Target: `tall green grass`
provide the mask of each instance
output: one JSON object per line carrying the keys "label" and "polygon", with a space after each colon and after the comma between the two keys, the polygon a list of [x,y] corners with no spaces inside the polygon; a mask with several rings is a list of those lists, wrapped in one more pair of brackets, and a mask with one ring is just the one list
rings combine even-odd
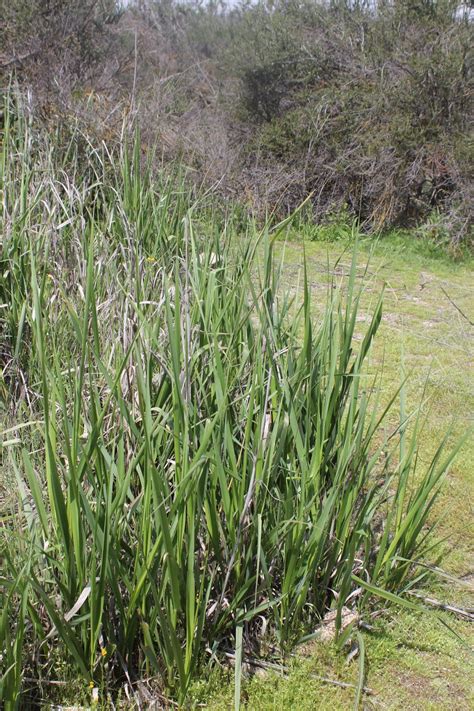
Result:
{"label": "tall green grass", "polygon": [[4,497],[0,645],[2,661],[1,694],[11,708],[22,706],[23,676],[39,681],[55,674],[58,647],[79,676],[104,692],[153,674],[181,703],[201,666],[223,650],[259,647],[263,633],[286,650],[313,630],[329,609],[337,609],[339,627],[343,605],[368,605],[375,594],[399,599],[414,580],[410,560],[422,557],[431,545],[427,517],[451,458],[442,459],[443,444],[429,466],[414,476],[417,459],[417,427],[409,439],[405,412],[395,433],[384,426],[387,410],[378,403],[377,380],[370,380],[363,368],[382,317],[382,295],[376,305],[361,340],[356,332],[361,297],[355,251],[348,284],[329,286],[323,316],[311,315],[312,289],[304,272],[302,302],[282,290],[272,244],[285,224],[237,239],[227,227],[216,229],[210,213],[178,181],[155,177],[140,155],[139,137],[114,149],[93,145],[76,129],[60,149],[20,118],[13,131],[7,112],[2,142],[2,259],[1,290],[4,375],[14,366],[25,387],[19,392],[9,377],[4,377],[5,407],[2,465],[19,495]]}

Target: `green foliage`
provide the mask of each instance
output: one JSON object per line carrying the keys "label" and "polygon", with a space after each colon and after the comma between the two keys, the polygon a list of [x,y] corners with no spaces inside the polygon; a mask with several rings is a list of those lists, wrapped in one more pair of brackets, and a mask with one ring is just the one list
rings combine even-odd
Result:
{"label": "green foliage", "polygon": [[392,6],[381,4],[376,12],[357,4],[350,9],[343,3],[325,4],[280,2],[273,3],[262,2],[242,12],[238,28],[230,37],[232,65],[241,82],[240,105],[256,124],[245,154],[247,167],[252,168],[255,154],[266,167],[262,180],[280,182],[282,169],[288,172],[284,206],[295,205],[311,191],[315,194],[314,211],[318,220],[337,206],[349,205],[353,214],[374,230],[424,223],[435,207],[443,215],[453,243],[472,239],[472,215],[469,207],[472,178],[467,160],[459,155],[460,146],[469,153],[468,125],[473,99],[469,88],[472,74],[472,26],[456,17],[453,3],[397,3]]}
{"label": "green foliage", "polygon": [[[386,417],[398,393],[382,408],[374,379],[367,376],[364,366],[381,321],[382,296],[376,301],[362,338],[355,338],[361,299],[355,251],[346,290],[329,284],[322,316],[313,319],[308,275],[300,304],[281,288],[273,244],[295,218],[240,239],[199,220],[201,207],[178,181],[156,180],[141,156],[139,135],[116,150],[88,145],[89,171],[66,180],[44,136],[24,126],[19,151],[14,136],[4,140],[3,192],[15,198],[4,203],[5,242],[11,272],[24,274],[27,285],[7,281],[7,316],[16,303],[24,304],[30,355],[22,367],[30,390],[29,417],[11,423],[17,437],[1,451],[4,462],[14,471],[19,493],[5,521],[2,554],[6,563],[1,595],[2,694],[14,708],[22,703],[22,669],[29,668],[34,679],[58,673],[52,665],[58,642],[79,676],[106,695],[126,679],[152,673],[183,703],[209,648],[212,653],[259,644],[262,618],[271,638],[287,651],[331,609],[336,609],[339,629],[342,608],[363,579],[362,607],[380,596],[402,602],[414,579],[410,559],[423,557],[433,544],[425,524],[453,455],[443,456],[443,441],[423,472],[416,472],[419,414],[409,435],[407,414],[402,406],[399,425],[390,431]],[[78,164],[72,140],[69,165]],[[26,173],[29,191],[18,190]]]}

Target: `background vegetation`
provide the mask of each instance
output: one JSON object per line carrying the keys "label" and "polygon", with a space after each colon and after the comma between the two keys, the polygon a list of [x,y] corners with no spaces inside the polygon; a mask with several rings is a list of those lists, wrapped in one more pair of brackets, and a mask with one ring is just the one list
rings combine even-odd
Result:
{"label": "background vegetation", "polygon": [[2,4],[0,69],[6,85],[13,69],[17,80],[32,89],[31,104],[52,123],[78,117],[101,135],[110,137],[120,129],[124,112],[137,112],[145,151],[158,143],[161,160],[181,159],[191,168],[194,181],[217,185],[222,195],[236,200],[260,215],[271,209],[286,214],[311,193],[311,216],[319,222],[339,214],[345,220],[356,217],[365,231],[380,231],[395,226],[425,226],[434,240],[449,242],[454,246],[472,241],[472,185],[473,33],[472,12],[467,4],[446,0],[351,2],[340,0],[324,2],[280,0],[247,4],[181,3],[168,0],[130,3],[122,11],[110,0],[53,2],[27,3],[17,0]]}
{"label": "background vegetation", "polygon": [[[471,350],[469,118],[470,114],[469,19],[449,3],[323,4],[261,4],[229,8],[147,2],[119,8],[112,2],[53,2],[6,4],[1,23],[3,94],[0,153],[0,502],[0,696],[8,709],[72,700],[106,708],[205,703],[214,708],[261,706],[263,694],[304,708],[308,679],[330,708],[369,705],[368,659],[375,669],[374,689],[396,709],[398,670],[428,678],[419,654],[410,657],[408,636],[421,623],[424,641],[449,678],[469,664],[472,539],[466,493],[473,442],[468,440]],[[469,704],[467,685],[458,683],[453,693],[460,708]],[[382,250],[373,233],[393,226]],[[445,580],[457,603],[444,610]],[[449,698],[429,687],[430,704]],[[450,572],[437,568],[442,553]],[[249,679],[257,668],[266,678]],[[463,254],[464,266],[449,260]]]}

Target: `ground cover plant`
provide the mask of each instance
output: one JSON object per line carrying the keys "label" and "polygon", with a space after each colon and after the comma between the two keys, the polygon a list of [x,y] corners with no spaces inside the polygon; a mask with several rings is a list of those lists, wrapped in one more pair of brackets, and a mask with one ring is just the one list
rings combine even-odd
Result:
{"label": "ground cover plant", "polygon": [[[427,570],[412,564],[428,556],[434,543],[427,520],[457,447],[445,448],[442,436],[429,461],[418,467],[419,411],[411,415],[404,406],[403,389],[382,400],[377,372],[367,372],[365,365],[381,322],[383,294],[378,294],[362,334],[359,316],[363,290],[355,254],[343,289],[334,277],[324,292],[322,308],[313,313],[310,280],[303,275],[299,294],[279,288],[281,268],[274,249],[293,218],[258,229],[249,221],[246,236],[236,232],[233,218],[214,210],[208,195],[196,196],[178,176],[165,179],[142,158],[139,137],[125,127],[119,146],[96,145],[79,129],[50,138],[34,122],[20,102],[5,105],[0,188],[2,189],[2,263],[0,276],[2,351],[2,696],[11,708],[42,701],[49,681],[71,672],[89,686],[101,704],[126,691],[132,696],[141,678],[155,678],[155,693],[184,703],[198,673],[227,653],[234,653],[237,707],[243,654],[264,655],[269,647],[287,654],[331,610],[340,629],[345,606],[364,613],[379,599],[419,609],[406,593],[419,584]],[[340,644],[352,633],[360,641],[359,703],[364,681],[364,640],[356,629],[345,629]],[[387,419],[402,393],[396,424]]]}

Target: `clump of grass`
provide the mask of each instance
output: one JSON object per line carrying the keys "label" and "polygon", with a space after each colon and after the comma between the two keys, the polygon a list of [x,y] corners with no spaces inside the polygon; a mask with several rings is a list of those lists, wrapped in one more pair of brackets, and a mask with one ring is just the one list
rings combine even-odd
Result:
{"label": "clump of grass", "polygon": [[53,673],[51,651],[60,641],[69,661],[85,681],[106,691],[147,674],[157,675],[167,690],[182,702],[205,657],[230,648],[259,647],[262,628],[286,650],[314,628],[329,609],[336,609],[340,628],[342,608],[352,600],[363,606],[375,595],[398,601],[413,581],[411,559],[423,557],[431,544],[425,522],[452,455],[442,460],[442,444],[425,472],[413,479],[417,456],[417,428],[408,440],[406,412],[396,432],[382,434],[387,409],[381,410],[374,385],[364,373],[364,365],[382,317],[382,295],[377,302],[362,340],[355,339],[361,291],[356,285],[356,251],[347,289],[328,288],[325,314],[317,321],[312,317],[310,285],[305,273],[303,303],[295,303],[279,286],[272,244],[288,222],[237,241],[225,230],[196,230],[195,215],[200,208],[175,181],[155,180],[142,163],[138,139],[131,150],[85,147],[89,172],[70,176],[46,150],[45,169],[30,154],[39,147],[25,142],[17,151],[4,135],[2,189],[12,197],[23,184],[22,202],[4,202],[3,213],[9,272],[19,271],[25,279],[2,283],[8,318],[23,322],[28,358],[22,366],[30,394],[28,416],[12,425],[15,437],[1,455],[16,477],[19,497],[3,524],[6,533],[0,635],[2,655],[2,694],[13,707],[21,702],[24,670],[39,682]]}

